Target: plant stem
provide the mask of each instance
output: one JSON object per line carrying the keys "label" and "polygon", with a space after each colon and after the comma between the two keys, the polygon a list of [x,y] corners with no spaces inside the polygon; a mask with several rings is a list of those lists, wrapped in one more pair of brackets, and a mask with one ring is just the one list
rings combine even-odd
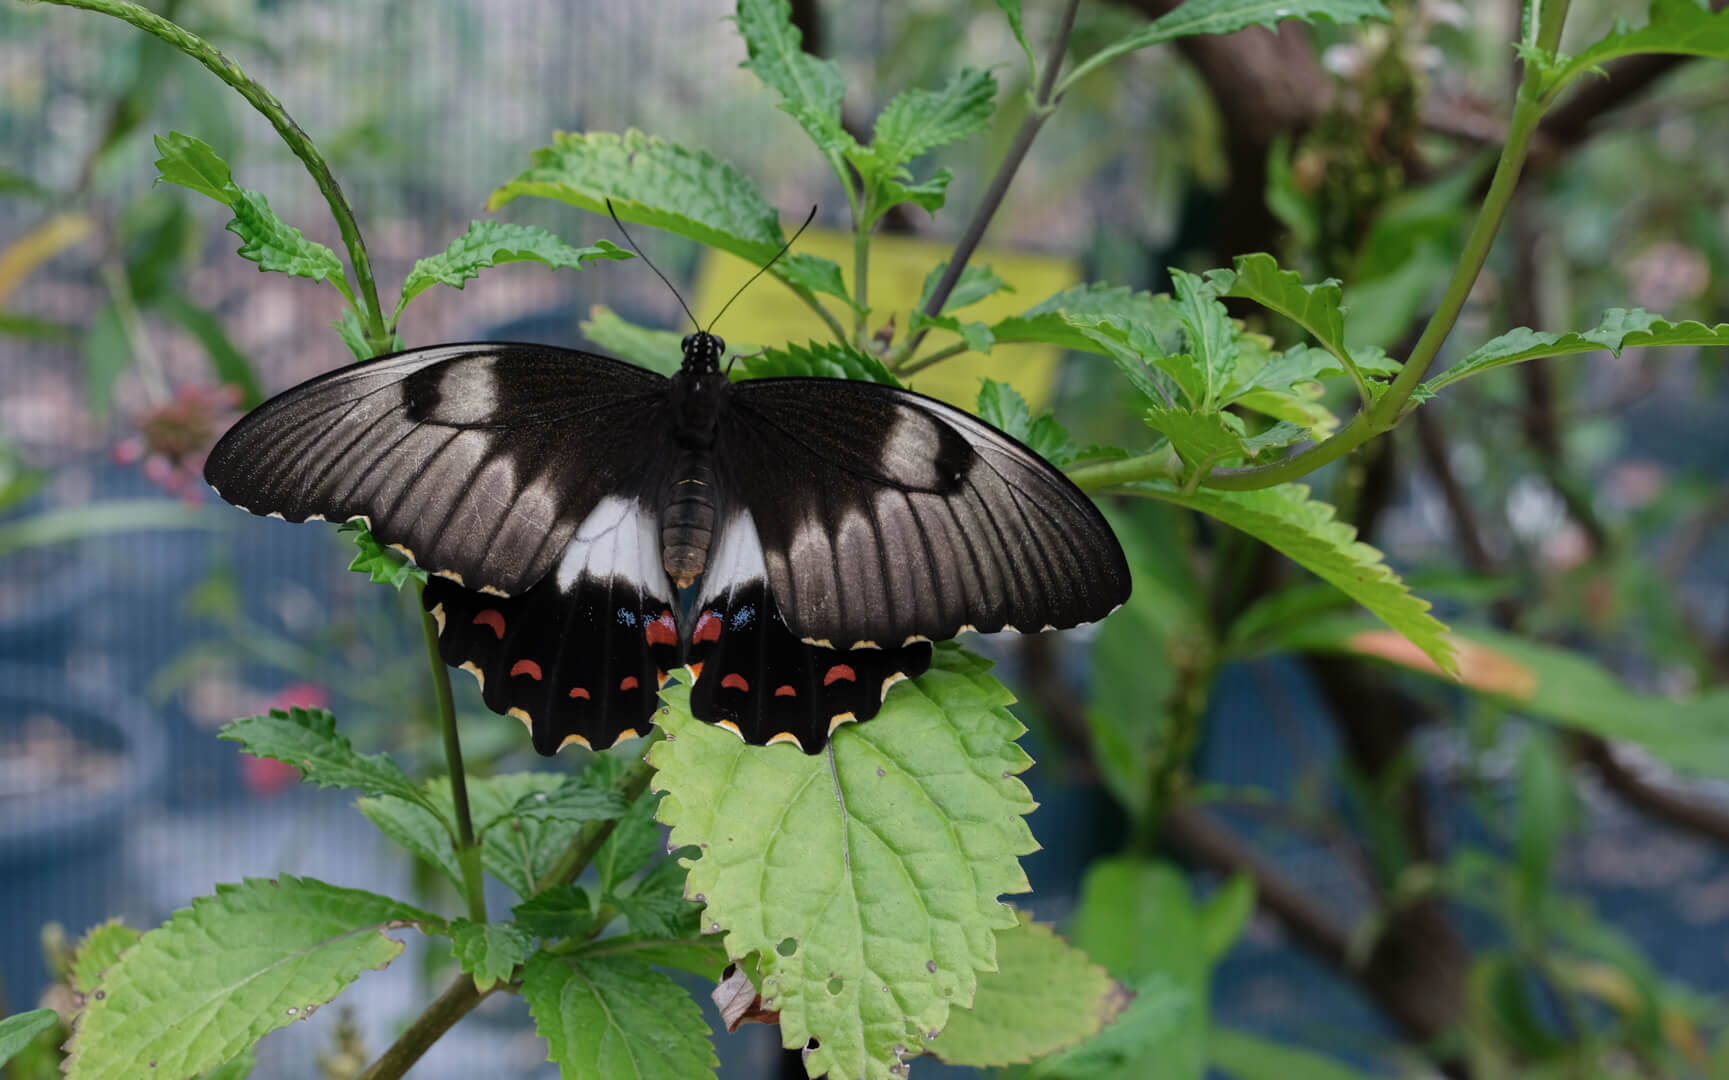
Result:
{"label": "plant stem", "polygon": [[909,376],[932,366],[941,361],[968,351],[967,345],[962,341],[918,359],[910,361],[892,369],[896,375]]}
{"label": "plant stem", "polygon": [[181,26],[127,0],[47,0],[58,5],[99,12],[122,20],[160,39],[204,65],[262,113],[305,166],[325,198],[341,232],[364,305],[361,315],[368,342],[375,355],[389,351],[393,339],[387,332],[374,281],[358,225],[332,171],[308,136],[290,117],[280,101],[212,45]]}
{"label": "plant stem", "polygon": [[[585,822],[549,871],[534,884],[535,894],[573,881],[595,856],[617,825],[615,820]],[[634,803],[646,789],[656,770],[648,763],[646,747],[643,758],[635,763],[620,776],[613,789],[627,803]],[[657,726],[648,738],[649,746],[665,737],[663,731]]]}
{"label": "plant stem", "polygon": [[[862,352],[868,352],[868,318],[869,314],[868,287],[870,231],[873,226],[863,216],[855,218],[853,241],[853,295],[855,307],[853,346]],[[869,210],[867,197],[866,215]]]}
{"label": "plant stem", "polygon": [[[931,317],[940,314],[1003,200],[1034,139],[1058,103],[1053,97],[1056,78],[1066,52],[1080,0],[1067,0],[1058,31],[1051,45],[1032,105],[1003,160],[969,222],[924,310],[924,314]],[[914,353],[928,330],[908,338],[904,355]]]}
{"label": "plant stem", "polygon": [[483,992],[476,989],[473,977],[464,972],[402,1033],[387,1051],[358,1076],[355,1080],[398,1080],[459,1020],[478,1005],[498,987]]}
{"label": "plant stem", "polygon": [[438,629],[432,616],[422,605],[421,620],[451,785],[452,798],[457,820],[456,854],[463,878],[463,889],[470,920],[483,923],[487,921],[480,847],[475,836],[448,670],[438,651]]}
{"label": "plant stem", "polygon": [[1095,492],[1135,482],[1159,479],[1177,481],[1181,479],[1180,473],[1173,465],[1173,457],[1162,448],[1156,452],[1122,459],[1101,461],[1079,466],[1067,472],[1067,477],[1083,491]]}

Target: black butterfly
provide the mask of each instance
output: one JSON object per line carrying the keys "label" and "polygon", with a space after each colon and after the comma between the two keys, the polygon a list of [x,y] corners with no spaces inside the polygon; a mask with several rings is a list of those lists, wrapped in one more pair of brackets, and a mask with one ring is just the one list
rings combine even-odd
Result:
{"label": "black butterfly", "polygon": [[538,752],[550,755],[572,740],[596,749],[646,731],[665,672],[684,665],[695,671],[692,712],[759,745],[790,741],[815,754],[840,723],[874,717],[891,685],[928,669],[932,642],[972,631],[1061,629],[1101,618],[1128,598],[1131,578],[1118,541],[1089,499],[1031,449],[967,413],[915,393],[870,383],[822,378],[771,378],[733,383],[719,368],[725,343],[705,331],[684,338],[682,369],[670,378],[596,354],[538,345],[491,343],[440,345],[369,360],[317,377],[270,400],[239,421],[210,452],[204,475],[223,498],[251,511],[296,521],[364,519],[374,535],[432,573],[423,601],[439,623],[442,658],[479,678],[488,707],[524,720]]}

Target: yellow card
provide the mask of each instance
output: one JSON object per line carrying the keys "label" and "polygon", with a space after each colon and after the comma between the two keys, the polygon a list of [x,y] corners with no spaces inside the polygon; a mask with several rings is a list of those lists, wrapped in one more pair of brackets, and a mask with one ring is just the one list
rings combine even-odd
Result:
{"label": "yellow card", "polygon": [[[972,411],[976,405],[980,380],[987,377],[1012,384],[1036,411],[1048,404],[1062,351],[1051,346],[1018,344],[999,346],[989,355],[965,351],[903,381],[913,389]],[[953,246],[904,236],[880,235],[873,237],[869,273],[870,326],[874,332],[894,316],[897,342],[905,336],[909,313],[920,297],[926,273],[950,254]],[[714,329],[721,337],[773,345],[833,340],[825,322],[784,285],[764,279],[740,296]],[[963,321],[993,322],[1022,312],[1055,293],[1079,283],[1079,270],[1071,260],[1038,255],[980,248],[968,264],[990,266],[1018,291],[1000,292],[955,313]],[[717,311],[759,267],[726,253],[709,248],[699,272],[694,311]],[[800,238],[794,250],[835,260],[852,287],[852,234],[810,228]],[[817,296],[850,332],[853,315],[839,299]],[[925,352],[955,341],[953,334],[934,330],[926,337]]]}

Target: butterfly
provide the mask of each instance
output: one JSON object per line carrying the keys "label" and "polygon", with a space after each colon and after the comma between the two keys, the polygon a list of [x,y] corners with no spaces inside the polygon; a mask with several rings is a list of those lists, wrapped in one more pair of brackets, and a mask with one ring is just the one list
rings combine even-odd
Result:
{"label": "butterfly", "polygon": [[816,754],[840,724],[874,718],[892,685],[928,670],[933,643],[969,631],[1061,629],[1100,619],[1127,599],[1131,581],[1122,548],[1092,501],[1034,451],[976,417],[937,400],[883,384],[805,376],[734,381],[721,368],[725,341],[701,330],[684,338],[682,367],[671,378],[591,352],[520,343],[448,344],[399,352],[329,372],[275,396],[235,423],[206,457],[205,478],[221,497],[251,512],[293,521],[361,519],[374,536],[430,573],[421,599],[437,624],[441,659],[475,676],[489,709],[524,721],[537,751],[550,756],[572,741],[595,750],[646,732],[668,671],[692,671],[691,712],[758,746],[789,742]]}

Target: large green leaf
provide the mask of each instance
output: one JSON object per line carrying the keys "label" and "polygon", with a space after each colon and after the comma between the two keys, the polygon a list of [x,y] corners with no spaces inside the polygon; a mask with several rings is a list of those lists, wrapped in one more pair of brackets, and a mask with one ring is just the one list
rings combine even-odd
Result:
{"label": "large green leaf", "polygon": [[69,981],[77,992],[88,995],[96,989],[102,975],[125,950],[135,945],[142,935],[140,931],[127,926],[117,918],[92,928],[78,944]]}
{"label": "large green leaf", "polygon": [[1103,1026],[1116,1020],[1129,1001],[1129,992],[1080,951],[1022,911],[1018,927],[997,934],[998,971],[981,975],[972,1008],[951,1010],[949,1023],[926,1050],[947,1063],[982,1067],[1023,1064],[1065,1048],[1097,1033]]}
{"label": "large green leaf", "polygon": [[547,230],[536,226],[489,220],[473,220],[466,232],[451,243],[444,252],[417,260],[406,279],[392,319],[393,324],[412,300],[434,284],[444,284],[461,290],[468,280],[478,277],[480,270],[509,262],[534,260],[553,268],[581,269],[594,259],[621,260],[635,257],[606,239],[581,249],[569,245]]}
{"label": "large green leaf", "polygon": [[[552,145],[534,151],[531,167],[493,192],[487,206],[494,211],[521,195],[551,198],[602,214],[609,199],[621,219],[662,228],[760,265],[768,263],[787,242],[775,210],[747,177],[705,151],[696,151],[631,129],[623,134],[557,132]],[[769,272],[798,289],[830,293],[852,302],[832,261],[805,254],[780,260]]]}
{"label": "large green leaf", "polygon": [[59,1015],[52,1009],[37,1009],[0,1019],[0,1066],[4,1064],[28,1046],[39,1034],[52,1028],[59,1022]]}
{"label": "large green leaf", "polygon": [[657,330],[631,323],[604,306],[596,305],[590,309],[590,318],[579,324],[588,340],[605,352],[658,373],[671,376],[682,364],[682,335],[674,331]]}
{"label": "large green leaf", "polygon": [[548,1041],[549,1060],[559,1065],[561,1076],[573,1080],[684,1080],[712,1076],[718,1063],[700,1009],[687,993],[669,978],[627,954],[582,954],[570,960],[541,952],[529,959],[523,975],[523,992],[540,1035]]}
{"label": "large green leaf", "polygon": [[1724,59],[1729,57],[1729,9],[1715,11],[1698,0],[1652,0],[1647,24],[1634,28],[1624,19],[1618,19],[1612,31],[1604,38],[1572,57],[1565,59],[1546,81],[1543,93],[1552,97],[1579,75],[1612,60],[1629,55],[1655,53]]}
{"label": "large green leaf", "polygon": [[250,879],[241,884],[218,886],[215,896],[199,898],[120,956],[93,993],[73,1036],[67,1070],[69,1080],[133,1080],[146,1062],[152,1075],[183,1078],[233,1059],[269,1032],[310,1015],[366,970],[385,967],[404,947],[384,932],[412,925],[430,933],[443,933],[443,919],[388,897],[286,875],[278,880]]}
{"label": "large green leaf", "polygon": [[288,763],[301,771],[304,780],[322,787],[355,787],[373,796],[394,796],[433,810],[433,806],[394,761],[385,754],[361,754],[354,750],[348,737],[337,733],[335,716],[324,709],[304,709],[297,706],[286,710],[272,709],[268,713],[236,719],[221,729],[219,738],[239,742],[247,754]]}
{"label": "large green leaf", "polygon": [[783,1046],[820,1042],[807,1059],[811,1073],[892,1080],[891,1069],[942,1031],[951,1007],[971,1004],[978,974],[996,967],[995,931],[1015,926],[1015,915],[997,896],[1029,887],[1016,858],[1036,848],[1023,817],[1034,805],[1016,775],[1031,763],[1014,741],[1024,728],[1003,708],[1013,699],[979,658],[947,645],[938,647],[932,669],[912,683],[895,687],[875,720],[838,729],[827,752],[807,756],[794,747],[749,748],[730,733],[690,718],[682,688],[662,694],[672,707],[660,720],[670,737],[650,750],[673,843],[697,845],[702,856],[690,863],[689,892],[705,905],[704,930],[723,933],[734,958],[758,957],[765,1007],[780,1010]]}
{"label": "large green leaf", "polygon": [[1283,1045],[1243,1031],[1215,1026],[1207,1034],[1208,1056],[1213,1067],[1234,1080],[1370,1080],[1370,1075],[1347,1067],[1333,1060],[1303,1049]]}
{"label": "large green leaf", "polygon": [[[1514,635],[1478,628],[1455,630],[1448,636],[1456,649],[1458,681],[1465,687],[1520,712],[1573,729],[1641,745],[1674,768],[1687,773],[1729,777],[1729,722],[1729,691],[1717,689],[1683,701],[1630,690],[1612,674],[1587,656]],[[1265,647],[1349,653],[1383,660],[1426,674],[1440,674],[1403,641],[1356,617],[1317,617],[1292,625],[1265,640]]]}
{"label": "large green leaf", "polygon": [[[1077,327],[1107,322],[1122,329],[1124,337],[1129,327],[1139,327],[1157,342],[1175,349],[1182,329],[1169,296],[1134,291],[1126,287],[1095,283],[1070,288],[1054,295],[1020,315],[1003,319],[989,327],[997,343],[1035,342],[1094,352],[1104,351],[1096,341]],[[1069,316],[1095,316],[1093,323],[1075,323]]]}
{"label": "large green leaf", "polygon": [[1325,17],[1343,26],[1367,18],[1387,18],[1387,11],[1379,0],[1213,0],[1189,0],[1178,8],[1157,19],[1141,30],[1119,39],[1078,64],[1059,84],[1059,93],[1096,68],[1122,55],[1176,39],[1203,34],[1228,34],[1256,25],[1272,28],[1282,19],[1295,17],[1309,23]]}
{"label": "large green leaf", "polygon": [[1169,481],[1145,481],[1131,485],[1134,491],[1206,513],[1264,542],[1346,593],[1415,645],[1449,675],[1456,673],[1452,644],[1443,636],[1447,628],[1430,614],[1428,602],[1416,596],[1383,560],[1380,551],[1356,540],[1355,528],[1336,519],[1333,506],[1310,498],[1308,487],[1294,483],[1261,490],[1238,492],[1203,489],[1186,494]]}
{"label": "large green leaf", "polygon": [[802,35],[793,24],[790,0],[738,0],[736,22],[748,50],[744,65],[767,86],[781,95],[781,108],[795,118],[826,156],[838,155],[857,149],[857,143],[842,125],[841,114],[845,85],[837,63],[811,55],[802,49]]}
{"label": "large green leaf", "polygon": [[1434,378],[1427,380],[1423,387],[1431,394],[1454,382],[1493,369],[1538,358],[1608,350],[1617,357],[1622,349],[1636,347],[1677,346],[1729,346],[1729,322],[1710,327],[1695,321],[1670,323],[1641,309],[1618,309],[1608,309],[1596,329],[1560,334],[1516,328],[1484,344]]}

